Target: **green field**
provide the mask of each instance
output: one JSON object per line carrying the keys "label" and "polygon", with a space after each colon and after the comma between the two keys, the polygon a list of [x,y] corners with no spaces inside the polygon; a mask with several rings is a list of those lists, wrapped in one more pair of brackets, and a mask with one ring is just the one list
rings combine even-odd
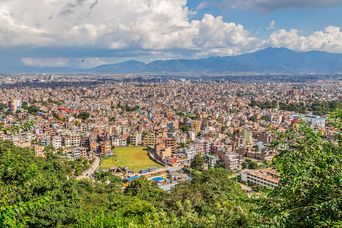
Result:
{"label": "green field", "polygon": [[147,150],[145,147],[136,147],[130,146],[128,147],[116,147],[114,150],[114,156],[110,158],[108,158],[102,159],[100,168],[103,169],[108,169],[112,167],[126,167],[126,166],[131,170],[135,171],[136,172],[140,171],[141,169],[145,169],[155,167],[163,167],[157,163],[156,163],[150,159],[148,155]]}

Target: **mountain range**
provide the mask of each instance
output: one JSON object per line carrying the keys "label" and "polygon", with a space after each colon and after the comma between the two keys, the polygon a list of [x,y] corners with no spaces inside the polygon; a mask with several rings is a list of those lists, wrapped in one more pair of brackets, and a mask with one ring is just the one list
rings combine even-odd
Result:
{"label": "mountain range", "polygon": [[254,52],[235,56],[217,57],[213,57],[190,60],[183,59],[169,60],[160,60],[147,63],[136,61],[130,61],[114,64],[102,65],[89,69],[54,68],[46,68],[26,67],[17,70],[21,72],[54,73],[70,73],[74,72],[83,73],[170,73],[174,72],[181,73],[194,73],[198,72],[205,73],[244,73],[248,72],[261,73],[342,73],[342,54],[336,54],[319,51],[301,52],[297,52],[284,48],[268,48]]}

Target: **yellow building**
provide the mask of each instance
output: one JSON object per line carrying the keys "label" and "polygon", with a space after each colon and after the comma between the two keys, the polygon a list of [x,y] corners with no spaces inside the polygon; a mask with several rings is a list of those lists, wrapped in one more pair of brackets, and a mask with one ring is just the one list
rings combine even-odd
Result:
{"label": "yellow building", "polygon": [[201,130],[202,125],[201,121],[197,120],[195,121],[193,121],[192,126],[196,134],[198,134]]}

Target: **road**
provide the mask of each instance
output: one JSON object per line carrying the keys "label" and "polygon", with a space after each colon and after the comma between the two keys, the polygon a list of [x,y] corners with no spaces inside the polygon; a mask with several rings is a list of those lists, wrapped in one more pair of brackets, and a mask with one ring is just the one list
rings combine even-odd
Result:
{"label": "road", "polygon": [[92,179],[93,177],[93,175],[100,165],[100,158],[96,156],[95,155],[95,160],[92,164],[90,168],[82,173],[82,174],[75,179],[79,180],[83,179],[88,178]]}

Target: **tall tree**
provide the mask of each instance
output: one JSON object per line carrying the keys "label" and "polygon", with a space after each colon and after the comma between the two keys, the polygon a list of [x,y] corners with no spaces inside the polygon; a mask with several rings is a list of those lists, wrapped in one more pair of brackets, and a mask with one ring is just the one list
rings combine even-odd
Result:
{"label": "tall tree", "polygon": [[[270,219],[269,223],[275,226],[294,227],[325,227],[342,226],[342,157],[341,138],[338,134],[335,140],[327,140],[325,136],[320,132],[309,127],[306,123],[302,122],[297,126],[280,136],[277,146],[282,151],[276,159],[275,164],[281,175],[281,179],[279,187],[270,193],[265,201],[263,210]],[[338,111],[330,121],[339,129],[335,129],[341,132],[341,117],[341,113]]]}

